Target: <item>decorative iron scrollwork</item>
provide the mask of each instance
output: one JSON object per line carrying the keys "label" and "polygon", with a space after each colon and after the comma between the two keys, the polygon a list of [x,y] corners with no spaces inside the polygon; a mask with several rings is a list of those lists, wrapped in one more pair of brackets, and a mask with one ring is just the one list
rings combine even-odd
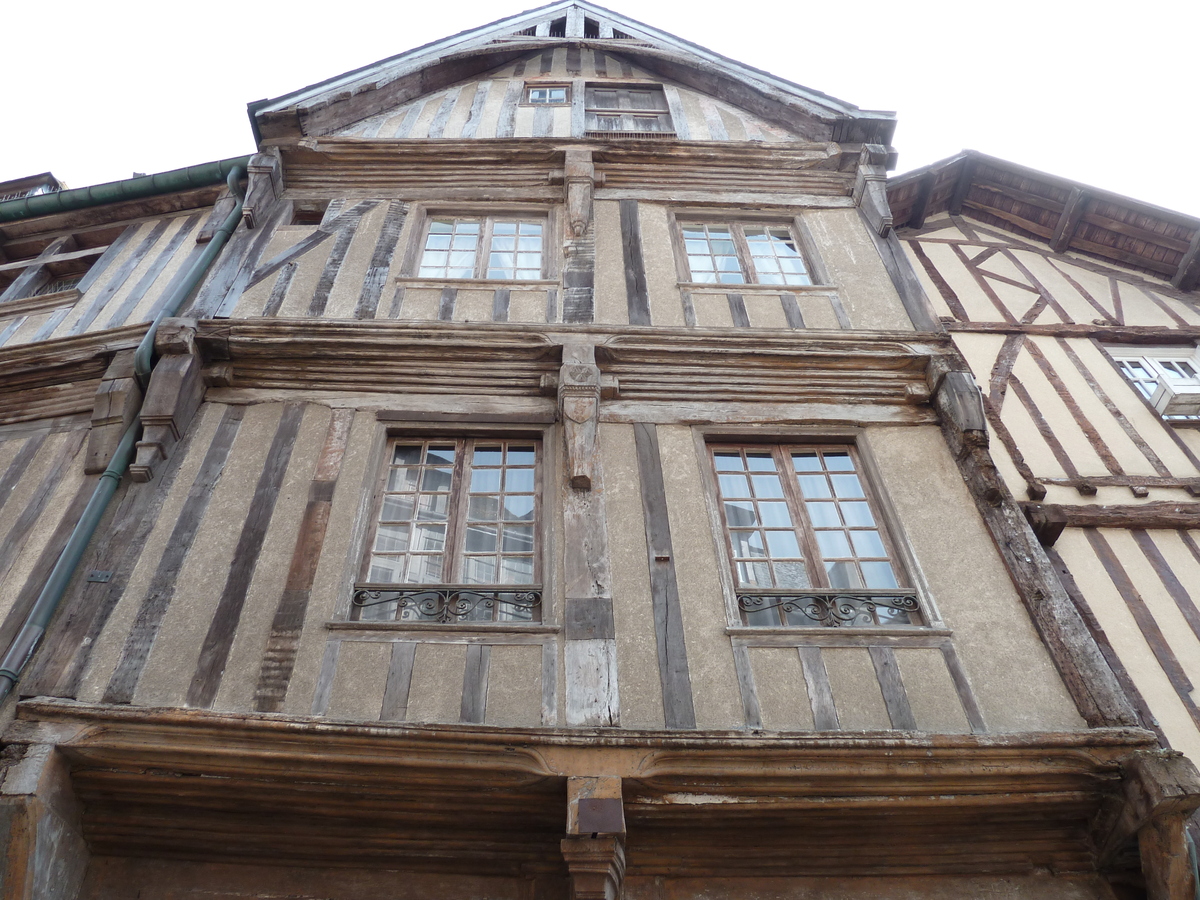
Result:
{"label": "decorative iron scrollwork", "polygon": [[911,593],[845,593],[841,592],[821,593],[737,593],[738,608],[745,613],[750,614],[771,610],[780,610],[789,624],[800,625],[812,624],[824,627],[874,626],[913,623],[910,614],[919,612],[920,606],[916,595]]}
{"label": "decorative iron scrollwork", "polygon": [[444,623],[492,620],[537,622],[541,620],[542,591],[540,587],[530,586],[446,585],[433,587],[394,587],[372,586],[356,588],[352,597],[353,619],[364,618],[361,610],[394,604],[387,619]]}

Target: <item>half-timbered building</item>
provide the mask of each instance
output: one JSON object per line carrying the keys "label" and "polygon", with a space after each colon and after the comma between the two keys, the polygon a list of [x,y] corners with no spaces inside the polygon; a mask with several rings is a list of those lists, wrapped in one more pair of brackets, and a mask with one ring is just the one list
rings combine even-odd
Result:
{"label": "half-timbered building", "polygon": [[[1079,600],[1099,583],[1087,553],[1130,580],[1196,545],[1137,516],[1167,517],[1196,477],[1189,443],[1147,408],[1190,362],[1145,341],[1109,366],[1072,304],[1122,335],[1153,313],[1177,341],[1196,316],[1186,290],[1094,257],[1091,215],[1163,236],[1153,266],[1193,270],[1192,219],[1146,224],[1139,209],[1079,208],[1068,243],[1051,250],[974,212],[983,174],[899,180],[888,205],[893,119],[769,75],[587,2],[563,0],[250,106],[255,154],[130,181],[0,200],[0,689],[3,701],[3,897],[103,900],[216,897],[682,900],[695,897],[1178,898],[1195,889],[1184,822],[1200,801],[1200,779],[1160,714],[1153,672],[1133,672],[1104,616],[1128,612],[1150,626],[1185,594],[1177,580],[1135,602],[1120,583],[1107,605]],[[982,397],[974,382],[993,344],[1009,363]],[[1192,646],[1165,643],[1172,685]],[[943,224],[938,205],[953,178],[962,205]],[[1047,554],[1054,522],[1070,527]]]}

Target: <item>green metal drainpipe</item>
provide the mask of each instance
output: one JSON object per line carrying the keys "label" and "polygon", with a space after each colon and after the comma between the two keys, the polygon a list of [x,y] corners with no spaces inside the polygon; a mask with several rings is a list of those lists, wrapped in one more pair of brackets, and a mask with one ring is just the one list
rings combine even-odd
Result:
{"label": "green metal drainpipe", "polygon": [[[112,459],[100,479],[90,500],[20,631],[0,661],[0,703],[6,699],[41,640],[105,511],[133,457],[140,422],[136,417],[122,436]],[[135,352],[135,373],[145,389],[151,367],[155,332],[163,318],[173,315],[196,287],[236,227],[241,217],[244,195],[238,183],[245,173],[243,165],[234,165],[228,172],[227,180],[230,191],[238,199],[235,207],[212,238],[203,254],[193,265],[186,279],[167,300]]]}
{"label": "green metal drainpipe", "polygon": [[224,180],[234,168],[247,169],[251,156],[242,156],[130,179],[0,202],[0,222],[5,222],[96,206],[114,202],[137,199],[217,184]]}

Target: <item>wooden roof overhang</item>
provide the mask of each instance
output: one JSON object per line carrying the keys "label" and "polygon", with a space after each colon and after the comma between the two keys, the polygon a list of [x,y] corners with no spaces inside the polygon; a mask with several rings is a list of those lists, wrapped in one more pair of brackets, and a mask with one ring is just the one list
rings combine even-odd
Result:
{"label": "wooden roof overhang", "polygon": [[[623,56],[657,77],[719,97],[811,140],[827,140],[890,145],[896,122],[893,112],[866,110],[722,56],[697,45],[582,0],[555,3],[464,32],[275,98],[250,103],[247,111],[260,144],[326,134],[386,109],[485,73],[547,47],[576,44]],[[525,28],[570,10],[618,25],[629,37],[616,39],[571,35],[563,37],[526,35]]]}
{"label": "wooden roof overhang", "polygon": [[93,854],[288,864],[378,866],[397,869],[515,875],[538,871],[564,874],[558,847],[566,823],[566,778],[610,774],[623,778],[628,875],[763,876],[1014,874],[1038,871],[1085,872],[1096,868],[1091,828],[1118,799],[1122,757],[1153,746],[1154,735],[1137,729],[1095,729],[1083,732],[991,735],[933,735],[885,732],[760,735],[741,732],[642,732],[364,724],[197,710],[118,707],[45,699],[23,701],[5,739],[13,743],[53,739],[70,764],[72,785],[83,807],[83,831]]}
{"label": "wooden roof overhang", "polygon": [[926,219],[940,213],[963,214],[991,226],[1048,244],[1054,252],[1074,252],[1152,274],[1187,292],[1200,285],[1200,218],[1168,210],[972,151],[966,152],[888,180],[888,197],[896,229],[923,228]]}

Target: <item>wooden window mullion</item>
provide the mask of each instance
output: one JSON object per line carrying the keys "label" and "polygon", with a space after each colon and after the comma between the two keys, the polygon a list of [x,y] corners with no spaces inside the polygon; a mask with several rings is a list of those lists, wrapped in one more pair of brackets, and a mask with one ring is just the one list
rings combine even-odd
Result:
{"label": "wooden window mullion", "polygon": [[737,223],[729,223],[730,231],[733,241],[736,255],[746,283],[750,284],[758,281],[757,274],[753,266],[752,261],[746,241],[742,225]]}
{"label": "wooden window mullion", "polygon": [[473,450],[473,442],[461,439],[455,442],[456,447],[455,462],[451,483],[451,490],[447,505],[446,545],[444,555],[444,567],[442,577],[443,583],[460,583],[465,536],[466,507],[469,487],[466,482],[470,475],[470,468],[467,457]]}
{"label": "wooden window mullion", "polygon": [[776,446],[771,449],[776,456],[776,464],[780,472],[785,497],[792,512],[794,526],[804,555],[812,586],[816,588],[828,588],[829,584],[813,528],[799,486],[796,473],[792,464],[791,451],[804,448],[789,446]]}

